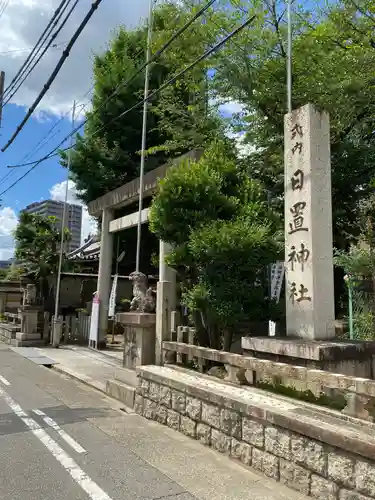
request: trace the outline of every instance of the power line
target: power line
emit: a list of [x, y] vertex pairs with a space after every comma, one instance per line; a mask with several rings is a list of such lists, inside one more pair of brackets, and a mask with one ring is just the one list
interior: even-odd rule
[[[33, 165], [37, 161], [32, 161], [25, 163], [27, 159], [31, 158], [34, 155], [56, 136], [62, 129], [57, 130], [48, 140], [48, 138], [53, 130], [67, 117], [67, 115], [72, 113], [73, 107], [71, 107], [50, 129], [38, 142], [35, 146], [33, 150], [26, 154], [21, 161], [21, 163], [15, 166], [8, 166], [8, 168], [20, 167]], [[8, 179], [10, 172], [15, 173], [15, 169], [13, 169], [0, 179], [0, 185], [4, 183], [4, 181]], [[95, 85], [91, 85], [91, 86], [85, 93], [80, 100], [83, 100], [92, 90]], [[56, 156], [60, 153], [56, 153], [52, 155], [48, 155], [43, 159], [48, 159], [52, 157]], [[81, 104], [81, 110], [87, 106], [87, 104]], [[65, 139], [58, 145], [62, 145]], [[67, 147], [64, 151], [69, 149]]]
[[[38, 142], [34, 147], [34, 148], [31, 152], [27, 153], [21, 161], [22, 164], [18, 166], [25, 166], [33, 163], [34, 162], [27, 163], [23, 163], [28, 159], [34, 155], [56, 136], [62, 129], [59, 129], [50, 137], [51, 134], [67, 116], [71, 114], [73, 107], [72, 107], [62, 115], [59, 120], [54, 123], [53, 125], [47, 132]], [[82, 100], [90, 93], [94, 86], [93, 84], [84, 94], [81, 99]], [[81, 112], [89, 103], [83, 104], [76, 105], [77, 110], [80, 105], [81, 110], [80, 108], [79, 112]]]
[[[154, 62], [169, 48], [171, 44], [193, 24], [195, 20], [202, 16], [206, 10], [210, 8], [216, 0], [209, 0], [207, 4], [204, 6], [177, 31], [160, 49], [153, 54], [149, 60], [144, 63], [137, 69], [133, 75], [124, 82], [118, 85], [114, 92], [107, 97], [98, 110], [94, 111], [94, 114], [98, 113], [108, 102], [118, 95], [120, 90], [132, 83], [139, 74], [142, 73], [145, 68], [150, 65]], [[80, 127], [84, 126], [87, 121], [87, 119], [80, 126]]]
[[[52, 35], [48, 43], [45, 47], [43, 51], [39, 54], [36, 60], [29, 69], [24, 68], [27, 70], [26, 74], [20, 76], [19, 80], [15, 84], [16, 88], [13, 91], [10, 96], [7, 96], [7, 101], [3, 104], [7, 104], [11, 100], [22, 85], [44, 56], [47, 51], [63, 28], [69, 19], [74, 10], [77, 5], [79, 0], [75, 0], [74, 4], [72, 6], [66, 15], [61, 24], [58, 28]], [[63, 10], [59, 19], [55, 22], [54, 27], [62, 16], [68, 4]]]
[[[157, 89], [151, 93], [150, 93], [148, 97], [139, 101], [134, 105], [95, 131], [94, 135], [98, 133], [114, 121], [124, 116], [143, 104], [149, 101], [167, 87], [172, 84], [187, 72], [214, 53], [218, 51], [224, 44], [253, 22], [256, 17], [254, 14], [252, 17], [247, 20], [213, 47], [208, 50], [189, 65], [171, 78]], [[55, 148], [47, 155], [39, 160], [29, 169], [10, 186], [2, 192], [0, 194], [0, 198], [22, 180], [42, 162], [54, 156], [56, 151], [59, 149], [60, 145], [77, 132], [84, 124], [84, 123], [77, 127]], [[69, 147], [64, 150], [72, 149]]]
[[25, 117], [17, 128], [15, 132], [6, 144], [1, 150], [3, 152], [12, 144], [30, 117], [33, 113], [40, 102], [49, 89], [52, 83], [55, 79], [62, 67], [76, 41], [98, 7], [103, 0], [95, 0], [92, 4], [90, 9], [74, 34], [67, 46], [64, 50], [62, 55], [59, 61], [54, 70], [47, 81], [42, 90], [37, 98], [29, 109]]
[[21, 67], [13, 78], [11, 82], [5, 91], [6, 93], [12, 88], [22, 72], [23, 73], [25, 68], [28, 66], [29, 62], [33, 57], [35, 52], [39, 50], [38, 47], [41, 44], [45, 43], [44, 38], [48, 37], [50, 32], [53, 28], [54, 22], [59, 15], [67, 0], [62, 0], [60, 4], [54, 12], [52, 17], [44, 30], [42, 34], [39, 38], [31, 52], [21, 66]]
[[2, 7], [0, 7], [0, 18], [1, 18], [3, 14], [9, 3], [9, 0], [4, 0], [3, 5], [2, 3]]
[[[4, 55], [13, 53], [17, 53], [30, 51], [34, 48], [32, 47], [28, 47], [26, 48], [12, 49], [5, 51], [0, 51], [0, 55]], [[66, 45], [67, 42], [59, 42], [61, 43], [56, 43], [51, 46], [50, 48], [53, 49], [59, 49], [61, 46]]]
[[[191, 18], [157, 51], [152, 56], [148, 62], [144, 63], [137, 69], [133, 75], [124, 82], [117, 86], [117, 88], [105, 100], [99, 108], [92, 114], [97, 114], [108, 102], [118, 95], [121, 89], [127, 86], [149, 65], [156, 61], [182, 33], [186, 31], [197, 18], [201, 17], [208, 8], [211, 7], [216, 0], [209, 0], [207, 4], [197, 11], [197, 13]], [[83, 123], [72, 132], [75, 133], [87, 123], [87, 119], [85, 119]], [[141, 51], [137, 52], [136, 56], [144, 50], [142, 48]], [[22, 166], [27, 166], [23, 164]]]

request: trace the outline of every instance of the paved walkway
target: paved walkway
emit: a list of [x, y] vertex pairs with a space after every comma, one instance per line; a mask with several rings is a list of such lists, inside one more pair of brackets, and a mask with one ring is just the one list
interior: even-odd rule
[[114, 378], [116, 369], [122, 366], [122, 352], [118, 350], [102, 352], [83, 347], [62, 346], [59, 348], [47, 347], [35, 349], [40, 353], [56, 362], [53, 368], [66, 374], [103, 392], [106, 390], [106, 380]]
[[[49, 394], [54, 395], [74, 409], [85, 405], [91, 409], [105, 407], [109, 415], [95, 416], [87, 419], [91, 424], [107, 436], [107, 441], [101, 437], [102, 443], [95, 452], [95, 463], [101, 460], [101, 447], [108, 448], [111, 456], [113, 442], [123, 447], [129, 453], [149, 464], [160, 475], [155, 480], [160, 481], [159, 477], [165, 477], [180, 488], [181, 493], [161, 495], [155, 491], [153, 495], [141, 495], [142, 499], [210, 500], [214, 499], [231, 500], [308, 500], [306, 497], [228, 458], [173, 430], [143, 418], [126, 408], [122, 404], [82, 386], [77, 380], [104, 392], [106, 380], [113, 377], [122, 360], [121, 352], [102, 352], [80, 347], [63, 346], [57, 349], [47, 347], [34, 350], [56, 362], [55, 369], [44, 373], [45, 369], [26, 359], [23, 363], [21, 372], [11, 366], [5, 371], [6, 363], [1, 373], [11, 381], [16, 374], [22, 375], [27, 380], [34, 380], [38, 388], [47, 390]], [[120, 454], [111, 467], [127, 478], [129, 463], [122, 469]], [[87, 435], [86, 446], [98, 445], [98, 435]], [[83, 439], [84, 429], [75, 429], [68, 426], [78, 439]], [[121, 498], [140, 498], [133, 493], [124, 497], [123, 492], [118, 496], [114, 493], [110, 500]], [[94, 475], [94, 479], [104, 485], [104, 476]], [[21, 393], [32, 396], [31, 390]], [[26, 353], [19, 352], [21, 360]], [[130, 476], [134, 476], [132, 463]]]

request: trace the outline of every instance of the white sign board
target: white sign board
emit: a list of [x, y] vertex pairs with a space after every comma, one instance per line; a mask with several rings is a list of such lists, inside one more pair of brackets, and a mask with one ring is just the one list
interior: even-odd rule
[[269, 327], [268, 332], [269, 330], [269, 336], [275, 336], [276, 334], [276, 323], [274, 321], [270, 320], [269, 321]]
[[89, 337], [90, 343], [93, 342], [97, 343], [98, 339], [99, 316], [99, 304], [100, 302], [98, 292], [95, 292], [93, 299], [92, 306], [91, 318], [90, 323], [90, 328]]
[[118, 276], [116, 273], [113, 280], [111, 292], [109, 300], [109, 311], [108, 316], [110, 317], [114, 317], [115, 315], [116, 298], [117, 288]]
[[271, 299], [279, 302], [284, 277], [285, 267], [283, 261], [278, 261], [271, 265]]

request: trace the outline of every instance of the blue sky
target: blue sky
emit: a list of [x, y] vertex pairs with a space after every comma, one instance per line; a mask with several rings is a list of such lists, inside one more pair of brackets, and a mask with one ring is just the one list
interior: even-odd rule
[[[148, 13], [148, 0], [104, 0], [75, 45], [66, 63], [32, 118], [28, 122], [13, 144], [4, 153], [0, 153], [0, 193], [10, 187], [12, 183], [26, 171], [28, 167], [17, 168], [9, 172], [8, 165], [21, 163], [26, 156], [31, 154], [27, 161], [36, 160], [51, 151], [71, 130], [70, 115], [66, 116], [53, 131], [54, 137], [37, 152], [35, 147], [51, 128], [71, 107], [74, 99], [85, 104], [91, 95], [83, 96], [92, 86], [92, 62], [93, 54], [104, 50], [114, 31], [121, 24], [136, 26]], [[6, 72], [5, 88], [7, 87], [41, 34], [56, 7], [60, 4], [60, 0], [12, 0], [0, 19], [0, 69]], [[47, 198], [63, 199], [65, 191], [66, 171], [60, 166], [57, 157], [43, 163], [4, 195], [0, 195], [1, 200], [0, 215], [0, 260], [12, 257], [14, 247], [12, 233], [17, 223], [17, 213], [27, 204]], [[13, 133], [54, 68], [62, 52], [63, 45], [58, 48], [49, 50], [41, 62], [11, 100], [4, 108], [0, 139], [0, 147], [4, 145]], [[91, 0], [81, 0], [68, 23], [55, 41], [58, 45], [68, 41], [91, 6]], [[94, 228], [85, 210], [84, 218], [83, 237]], [[76, 201], [74, 185], [69, 183], [69, 201]]]
[[[12, 232], [16, 228], [19, 210], [33, 202], [48, 198], [63, 200], [66, 186], [66, 171], [59, 165], [58, 158], [53, 158], [41, 164], [15, 186], [10, 187], [30, 167], [21, 167], [10, 171], [7, 166], [21, 163], [38, 159], [51, 151], [71, 130], [70, 110], [74, 100], [87, 105], [89, 101], [92, 84], [92, 64], [93, 54], [102, 52], [106, 47], [114, 32], [120, 25], [135, 26], [147, 17], [149, 0], [104, 0], [79, 38], [63, 68], [33, 115], [14, 142], [4, 153], [0, 153], [0, 259], [8, 259], [13, 255], [14, 247]], [[19, 69], [50, 19], [60, 0], [12, 0], [0, 19], [0, 69], [6, 72], [5, 90]], [[0, 139], [0, 147], [3, 147], [11, 136], [50, 75], [60, 57], [65, 43], [69, 40], [91, 5], [91, 0], [81, 0], [66, 26], [55, 40], [58, 47], [49, 50], [35, 69], [11, 100], [4, 106]], [[83, 237], [96, 229], [84, 206]], [[62, 116], [66, 116], [53, 131], [53, 136], [43, 147], [36, 151], [37, 144], [48, 134], [51, 128]], [[77, 202], [75, 187], [70, 180], [69, 185], [69, 202]], [[236, 103], [228, 103], [226, 110], [227, 115], [240, 109]], [[1, 193], [9, 188], [5, 194]]]

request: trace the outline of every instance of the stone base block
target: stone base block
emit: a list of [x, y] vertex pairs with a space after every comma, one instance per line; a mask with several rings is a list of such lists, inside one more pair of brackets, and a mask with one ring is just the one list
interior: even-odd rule
[[126, 313], [120, 313], [116, 314], [116, 322], [126, 325], [130, 325], [149, 326], [155, 325], [156, 321], [156, 314], [147, 313], [131, 312]]
[[117, 320], [121, 322], [124, 327], [124, 348], [123, 367], [134, 370], [138, 366], [153, 364], [155, 361], [155, 333], [156, 315], [144, 313], [121, 313], [117, 315]]
[[135, 388], [117, 380], [109, 379], [106, 383], [106, 394], [111, 397], [122, 402], [126, 406], [133, 409], [134, 404], [135, 392]]
[[5, 324], [0, 324], [0, 338], [3, 342], [8, 343], [10, 343], [11, 339], [15, 339], [16, 338], [16, 334], [20, 331], [20, 326]]
[[21, 332], [17, 332], [16, 335], [16, 340], [21, 341], [28, 341], [41, 340], [41, 335], [38, 333], [28, 334]]
[[44, 346], [45, 344], [45, 342], [41, 339], [39, 337], [39, 340], [22, 340], [12, 339], [11, 341], [11, 345], [14, 347], [35, 347]]

